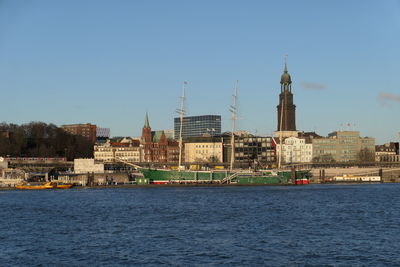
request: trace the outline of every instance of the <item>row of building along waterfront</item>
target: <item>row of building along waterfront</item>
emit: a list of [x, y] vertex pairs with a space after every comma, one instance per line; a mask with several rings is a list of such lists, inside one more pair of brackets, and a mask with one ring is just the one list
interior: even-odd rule
[[[238, 132], [234, 134], [234, 161], [236, 165], [242, 166], [251, 165], [255, 163], [262, 165], [270, 165], [275, 163], [280, 154], [283, 163], [337, 162], [366, 161], [375, 161], [375, 138], [361, 137], [358, 131], [336, 131], [324, 138], [313, 132], [296, 132], [296, 136], [281, 138], [277, 136], [257, 136], [244, 132]], [[147, 162], [162, 163], [177, 163], [179, 158], [179, 148], [178, 141], [163, 131], [151, 131], [148, 115], [146, 114], [141, 138], [127, 138], [111, 139], [94, 145], [94, 159], [103, 162], [113, 162], [119, 159], [125, 161], [135, 163]], [[185, 138], [182, 151], [183, 161], [187, 163], [229, 163], [232, 151], [231, 142], [231, 132], [212, 136], [208, 135]]]
[[[245, 132], [234, 132], [234, 160], [235, 166], [242, 167], [257, 164], [261, 166], [271, 166], [279, 160], [284, 164], [303, 163], [314, 163], [392, 161], [399, 161], [399, 143], [391, 143], [380, 146], [375, 146], [375, 139], [371, 137], [361, 137], [359, 131], [335, 131], [324, 137], [314, 132], [306, 132], [296, 129], [296, 109], [292, 87], [292, 81], [285, 62], [284, 71], [281, 77], [280, 85], [279, 103], [277, 107], [277, 129], [273, 136], [258, 136]], [[174, 130], [162, 131], [153, 131], [150, 126], [148, 114], [146, 113], [141, 137], [110, 138], [110, 130], [106, 128], [98, 128], [92, 124], [62, 125], [63, 129], [70, 133], [85, 136], [94, 142], [94, 160], [106, 163], [120, 160], [133, 163], [163, 163], [176, 164], [179, 159], [179, 147], [178, 140], [181, 127], [179, 118], [174, 118]], [[203, 115], [201, 116], [188, 116], [183, 118], [182, 130], [181, 134], [183, 139], [182, 158], [186, 164], [203, 164], [207, 163], [220, 164], [228, 164], [232, 154], [231, 133], [221, 133], [221, 115]]]
[[[399, 161], [399, 152], [398, 143], [394, 142], [376, 147], [374, 138], [366, 137], [361, 137], [359, 131], [336, 131], [324, 137], [312, 132], [306, 132], [296, 131], [292, 136], [280, 138], [279, 132], [273, 136], [257, 136], [243, 131], [234, 133], [234, 162], [240, 166], [250, 165], [256, 163], [263, 165], [273, 165], [281, 154], [281, 163], [320, 163], [339, 162], [376, 161], [390, 162]], [[179, 159], [179, 147], [172, 131], [152, 131], [146, 114], [145, 124], [142, 130], [142, 136], [138, 137], [109, 138], [102, 133], [94, 144], [94, 160], [106, 163], [121, 160], [133, 163], [153, 162], [158, 163], [177, 163]], [[182, 153], [183, 161], [190, 164], [197, 163], [229, 163], [231, 156], [231, 132], [215, 134], [202, 134], [201, 136], [184, 138]], [[83, 128], [87, 125], [79, 125]]]

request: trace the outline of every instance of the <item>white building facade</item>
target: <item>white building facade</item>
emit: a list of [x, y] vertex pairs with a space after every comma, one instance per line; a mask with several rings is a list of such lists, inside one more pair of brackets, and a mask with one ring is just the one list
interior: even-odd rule
[[277, 158], [279, 158], [282, 151], [282, 159], [281, 157], [283, 163], [305, 163], [312, 162], [313, 156], [313, 149], [311, 143], [306, 143], [305, 139], [294, 137], [288, 137], [283, 141], [282, 146], [282, 150], [278, 140], [276, 147]]
[[78, 174], [87, 173], [104, 173], [104, 164], [100, 163], [95, 163], [95, 160], [93, 159], [74, 159], [74, 172]]
[[208, 162], [223, 162], [223, 142], [195, 142], [191, 143], [186, 141], [184, 148], [185, 162], [191, 163]]
[[134, 142], [124, 139], [119, 142], [113, 143], [108, 142], [104, 144], [98, 144], [94, 146], [94, 159], [97, 161], [106, 163], [109, 162], [114, 162], [118, 159], [128, 162], [137, 163], [143, 161], [142, 154], [143, 154], [142, 147]]

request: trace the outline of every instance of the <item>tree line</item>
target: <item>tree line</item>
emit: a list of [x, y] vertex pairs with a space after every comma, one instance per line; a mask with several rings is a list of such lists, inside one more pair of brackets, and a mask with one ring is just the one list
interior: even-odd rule
[[89, 158], [93, 157], [93, 145], [91, 140], [82, 136], [72, 135], [66, 132], [62, 129], [53, 124], [48, 124], [41, 122], [30, 122], [30, 123], [19, 125], [14, 124], [0, 123], [0, 156], [5, 157], [65, 157], [69, 160], [73, 160], [75, 158]]

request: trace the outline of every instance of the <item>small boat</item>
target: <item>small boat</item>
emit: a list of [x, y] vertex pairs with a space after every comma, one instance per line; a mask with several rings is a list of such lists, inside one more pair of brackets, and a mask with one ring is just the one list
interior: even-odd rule
[[52, 189], [53, 187], [52, 183], [51, 182], [47, 182], [45, 183], [21, 183], [16, 186], [17, 189], [34, 190]]
[[54, 187], [55, 185], [55, 188], [60, 189], [69, 189], [73, 187], [73, 184], [59, 183], [54, 182], [52, 183]]
[[47, 182], [45, 183], [21, 183], [16, 186], [17, 189], [26, 190], [34, 190], [53, 189], [68, 189], [72, 187], [73, 186], [72, 184], [68, 184], [52, 182]]

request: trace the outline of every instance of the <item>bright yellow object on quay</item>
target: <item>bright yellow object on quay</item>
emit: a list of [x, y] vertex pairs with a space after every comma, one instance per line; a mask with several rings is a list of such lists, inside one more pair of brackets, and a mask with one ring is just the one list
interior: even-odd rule
[[54, 182], [48, 182], [44, 183], [34, 184], [26, 183], [22, 183], [17, 185], [16, 187], [17, 189], [30, 190], [34, 190], [53, 189], [68, 189], [72, 187], [74, 185], [70, 184], [61, 184]]

